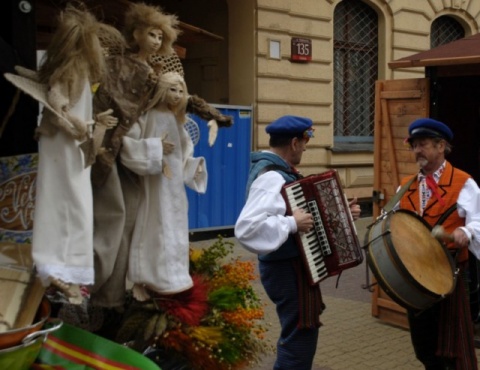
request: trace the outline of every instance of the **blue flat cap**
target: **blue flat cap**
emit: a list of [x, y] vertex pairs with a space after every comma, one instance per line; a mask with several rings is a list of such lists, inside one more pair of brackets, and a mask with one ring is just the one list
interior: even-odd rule
[[302, 135], [305, 131], [311, 130], [313, 123], [311, 119], [309, 118], [302, 117], [290, 115], [286, 115], [281, 117], [269, 124], [266, 128], [266, 132], [271, 135], [278, 135], [293, 136]]
[[436, 138], [440, 138], [444, 139], [449, 142], [453, 139], [453, 133], [449, 127], [445, 124], [439, 121], [429, 118], [420, 118], [411, 123], [408, 130], [409, 134], [408, 140], [410, 143], [412, 139], [424, 137]]

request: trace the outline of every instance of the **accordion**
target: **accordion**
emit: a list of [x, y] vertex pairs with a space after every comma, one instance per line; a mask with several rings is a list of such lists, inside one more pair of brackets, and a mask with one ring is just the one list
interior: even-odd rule
[[310, 282], [313, 286], [328, 277], [340, 274], [344, 270], [362, 264], [363, 256], [353, 220], [348, 203], [343, 192], [337, 171], [331, 170], [320, 174], [307, 176], [299, 180], [285, 185], [282, 190], [282, 195], [286, 201], [288, 214], [292, 214], [295, 209], [302, 208], [313, 215], [314, 227], [308, 233], [296, 233], [295, 237], [308, 272]]

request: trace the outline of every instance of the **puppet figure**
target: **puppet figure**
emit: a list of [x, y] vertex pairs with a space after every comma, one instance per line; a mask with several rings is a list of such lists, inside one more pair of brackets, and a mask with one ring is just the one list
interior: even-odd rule
[[149, 55], [154, 53], [163, 54], [169, 54], [173, 53], [172, 43], [176, 40], [178, 33], [177, 27], [178, 21], [175, 16], [163, 14], [159, 7], [139, 3], [131, 5], [125, 16], [125, 24], [124, 35], [127, 49], [107, 58], [107, 75], [104, 82], [99, 88], [96, 94], [94, 103], [96, 111], [101, 111], [111, 108], [119, 119], [119, 123], [115, 129], [107, 133], [104, 140], [106, 150], [98, 156], [92, 170], [92, 180], [95, 186], [102, 186], [105, 182], [113, 167], [121, 145], [121, 140], [138, 118], [146, 110], [161, 72], [161, 65], [154, 69], [148, 62]]
[[[155, 86], [162, 74], [171, 71], [168, 61], [179, 60], [172, 47], [179, 33], [177, 16], [164, 14], [161, 8], [140, 3], [131, 4], [125, 16], [125, 24], [124, 35], [127, 45], [125, 52], [113, 53], [107, 60], [108, 67], [107, 80], [99, 87], [94, 99], [94, 110], [99, 112], [112, 108], [115, 116], [119, 118], [119, 123], [115, 129], [107, 132], [103, 143], [105, 150], [98, 155], [92, 169], [92, 178], [94, 202], [94, 219], [95, 283], [91, 290], [92, 303], [98, 306], [119, 308], [123, 306], [126, 287], [125, 278], [127, 271], [130, 244], [140, 195], [140, 191], [138, 175], [123, 165], [118, 159], [124, 137], [139, 117], [150, 109], [155, 102], [152, 97]], [[187, 111], [192, 112], [209, 121], [210, 135], [210, 144], [214, 142], [217, 128], [230, 126], [233, 118], [223, 115], [200, 98], [194, 95], [188, 97]], [[183, 75], [182, 63], [174, 63], [175, 71]]]
[[[68, 6], [60, 16], [58, 27], [47, 50], [46, 57], [38, 72], [38, 82], [48, 87], [46, 99], [49, 109], [44, 110], [41, 122], [36, 131], [39, 142], [39, 164], [37, 180], [32, 249], [33, 259], [41, 281], [46, 286], [53, 284], [62, 290], [72, 303], [79, 303], [83, 300], [78, 286], [92, 284], [94, 280], [93, 253], [93, 217], [92, 194], [90, 179], [90, 167], [86, 167], [84, 154], [80, 148], [80, 144], [89, 138], [90, 127], [94, 124], [91, 85], [101, 79], [105, 66], [103, 53], [98, 37], [101, 27], [105, 33], [108, 27], [99, 23], [91, 13]], [[98, 120], [101, 125], [112, 126], [117, 122], [108, 111], [99, 113]]]
[[186, 120], [186, 107], [188, 99], [187, 88], [183, 79], [178, 73], [169, 72], [162, 75], [158, 85], [158, 92], [155, 99], [158, 103], [144, 114], [124, 138], [121, 160], [126, 167], [140, 176], [140, 200], [131, 242], [128, 275], [129, 280], [135, 284], [133, 291], [136, 298], [142, 300], [153, 294], [161, 295], [179, 293], [192, 287], [193, 283], [189, 273], [188, 204], [185, 186], [202, 193], [206, 191], [207, 175], [204, 157], [193, 158], [193, 144], [184, 127]]
[[133, 125], [150, 106], [155, 87], [161, 75], [161, 67], [153, 67], [148, 62], [149, 54], [168, 55], [174, 53], [172, 46], [179, 32], [177, 28], [178, 21], [175, 16], [164, 14], [160, 8], [141, 3], [132, 4], [125, 16], [125, 24], [124, 35], [127, 45], [125, 52], [113, 53], [107, 60], [107, 74], [105, 82], [101, 84], [94, 98], [94, 110], [99, 112], [112, 108], [115, 116], [119, 118], [118, 126], [107, 132], [103, 144], [105, 148], [97, 157], [92, 169], [92, 177], [94, 204], [95, 283], [91, 288], [92, 304], [99, 306], [117, 308], [123, 306], [126, 288], [125, 278], [127, 271], [130, 241], [136, 215], [140, 192], [138, 176], [120, 163], [117, 159], [122, 143], [123, 138]]

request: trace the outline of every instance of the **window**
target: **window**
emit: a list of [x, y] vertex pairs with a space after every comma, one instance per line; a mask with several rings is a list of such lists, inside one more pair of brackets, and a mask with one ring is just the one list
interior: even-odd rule
[[378, 76], [378, 16], [374, 10], [359, 0], [343, 0], [336, 8], [334, 14], [334, 133], [336, 141], [373, 141], [375, 93], [375, 82]]
[[442, 16], [434, 20], [431, 27], [430, 44], [431, 48], [446, 44], [448, 43], [465, 37], [465, 32], [463, 28], [460, 23], [453, 18], [449, 16]]

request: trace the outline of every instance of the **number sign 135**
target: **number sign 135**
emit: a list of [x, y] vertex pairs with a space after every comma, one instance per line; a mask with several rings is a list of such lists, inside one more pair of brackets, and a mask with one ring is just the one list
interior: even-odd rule
[[299, 38], [291, 38], [291, 62], [307, 62], [311, 61], [312, 57], [312, 44], [311, 39]]

